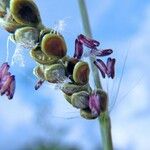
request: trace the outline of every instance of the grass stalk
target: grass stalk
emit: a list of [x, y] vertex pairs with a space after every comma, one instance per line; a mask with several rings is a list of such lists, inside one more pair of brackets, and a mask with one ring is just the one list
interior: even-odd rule
[[[108, 111], [105, 111], [107, 112], [101, 114], [98, 119], [100, 125], [100, 129], [102, 138], [103, 149], [106, 150], [113, 150], [112, 138], [111, 133], [111, 122], [110, 117]], [[92, 33], [91, 31], [89, 19], [87, 11], [86, 5], [84, 0], [78, 0], [79, 7], [82, 20], [83, 27], [84, 31], [84, 34], [89, 37], [92, 38]], [[96, 59], [92, 57], [90, 57], [90, 64], [93, 75], [94, 83], [96, 88], [98, 88], [102, 89], [102, 85], [100, 79], [98, 70], [94, 64], [93, 61]]]

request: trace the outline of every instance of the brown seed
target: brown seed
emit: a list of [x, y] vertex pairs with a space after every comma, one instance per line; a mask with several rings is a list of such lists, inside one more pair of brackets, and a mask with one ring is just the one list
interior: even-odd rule
[[41, 46], [42, 51], [48, 56], [53, 56], [61, 58], [65, 56], [67, 51], [66, 43], [65, 42], [63, 38], [61, 38], [63, 37], [56, 34], [47, 34], [43, 37], [42, 41]]
[[40, 24], [41, 22], [41, 20], [39, 12], [37, 7], [35, 3], [31, 0], [11, 0], [10, 3], [10, 10], [13, 16], [13, 17], [16, 21], [17, 22], [21, 24], [32, 25], [36, 26]]
[[73, 73], [73, 80], [78, 84], [86, 84], [87, 83], [89, 79], [89, 75], [90, 71], [88, 64], [85, 62], [81, 62], [81, 61], [77, 63], [74, 68]]

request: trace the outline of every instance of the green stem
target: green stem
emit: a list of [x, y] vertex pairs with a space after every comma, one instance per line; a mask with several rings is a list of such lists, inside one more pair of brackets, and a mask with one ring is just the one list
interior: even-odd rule
[[108, 112], [104, 112], [106, 113], [101, 114], [99, 118], [99, 121], [101, 129], [101, 134], [102, 138], [103, 148], [105, 150], [113, 150], [112, 138], [111, 133], [111, 122]]
[[[79, 5], [80, 9], [80, 11], [82, 19], [83, 26], [85, 35], [92, 38], [92, 33], [90, 28], [90, 24], [89, 21], [86, 7], [85, 2], [84, 0], [78, 0]], [[93, 63], [95, 59], [96, 58], [90, 57], [90, 61], [92, 72], [94, 77], [94, 81], [96, 88], [98, 88], [102, 89], [102, 86], [100, 80], [99, 73], [96, 67]]]
[[[102, 138], [103, 148], [105, 150], [113, 150], [113, 147], [111, 133], [111, 122], [108, 111], [106, 111], [106, 112], [100, 115], [99, 117], [99, 121], [101, 129], [101, 134]], [[78, 0], [78, 2], [80, 10], [83, 26], [85, 35], [92, 38], [92, 34], [89, 21], [86, 5], [84, 0]], [[94, 83], [96, 87], [97, 88], [98, 88], [102, 89], [102, 85], [101, 84], [98, 70], [94, 64], [93, 62], [95, 59], [96, 58], [90, 57], [90, 63], [93, 75]]]

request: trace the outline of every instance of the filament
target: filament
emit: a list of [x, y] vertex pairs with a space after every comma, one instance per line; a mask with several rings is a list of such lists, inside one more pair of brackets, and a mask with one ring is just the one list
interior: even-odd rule
[[10, 34], [7, 39], [7, 44], [6, 53], [6, 57], [5, 62], [8, 62], [9, 56], [9, 44], [11, 36]]
[[116, 97], [115, 95], [114, 101], [111, 107], [110, 108], [110, 113], [115, 104], [117, 100], [119, 94], [122, 81], [125, 69], [126, 63], [128, 57], [129, 49], [128, 49], [126, 53], [125, 60], [124, 61], [122, 70], [121, 75], [117, 88]]

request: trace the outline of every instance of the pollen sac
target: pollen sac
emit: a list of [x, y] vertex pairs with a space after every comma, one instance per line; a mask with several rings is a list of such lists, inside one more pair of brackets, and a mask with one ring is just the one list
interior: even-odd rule
[[90, 87], [89, 84], [83, 85], [78, 85], [70, 83], [65, 83], [62, 88], [61, 90], [66, 94], [69, 95], [71, 95], [77, 92], [84, 91], [90, 91]]
[[92, 114], [90, 109], [88, 108], [86, 109], [80, 109], [80, 113], [81, 117], [85, 118], [86, 119], [90, 119], [88, 120], [92, 119], [96, 119], [98, 117]]
[[38, 43], [38, 38], [39, 32], [36, 28], [32, 27], [22, 27], [24, 28], [17, 29], [14, 35], [14, 40], [18, 43], [22, 43], [20, 44], [27, 46], [25, 47], [31, 46], [31, 47], [36, 45], [37, 41]]
[[39, 26], [37, 25], [41, 24], [41, 20], [39, 12], [37, 7], [33, 0], [10, 0], [10, 10], [13, 16], [14, 20], [20, 24], [24, 25]]
[[88, 108], [89, 94], [89, 93], [85, 91], [81, 91], [81, 92], [74, 93], [71, 97], [71, 103], [74, 107], [83, 109]]
[[36, 61], [41, 64], [46, 65], [54, 64], [54, 63], [58, 62], [59, 58], [54, 56], [48, 56], [42, 52], [40, 47], [39, 46], [35, 48], [30, 51], [30, 56]]
[[63, 65], [61, 64], [53, 64], [55, 65], [51, 65], [46, 67], [44, 72], [45, 76], [45, 79], [51, 83], [59, 83], [63, 81], [66, 77], [65, 75], [66, 73], [65, 74], [65, 69]]
[[46, 34], [43, 38], [41, 44], [41, 50], [48, 56], [53, 56], [61, 58], [65, 56], [67, 51], [66, 43], [65, 42], [63, 37], [57, 34]]
[[82, 84], [82, 85], [87, 83], [89, 79], [89, 75], [90, 71], [88, 64], [85, 62], [81, 62], [81, 61], [77, 63], [74, 68], [73, 73], [73, 80], [78, 84]]

